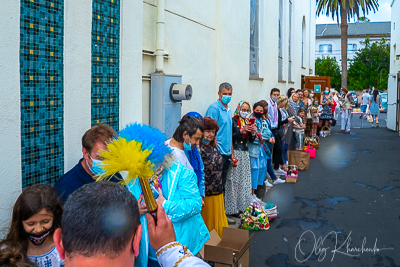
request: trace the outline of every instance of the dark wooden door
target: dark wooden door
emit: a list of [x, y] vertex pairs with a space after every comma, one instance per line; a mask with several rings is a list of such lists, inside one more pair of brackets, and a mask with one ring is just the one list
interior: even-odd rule
[[330, 76], [306, 76], [305, 79], [305, 89], [309, 89], [313, 91], [314, 91], [314, 99], [320, 99], [321, 93], [325, 88], [325, 87], [329, 87], [329, 89], [331, 84], [331, 80]]

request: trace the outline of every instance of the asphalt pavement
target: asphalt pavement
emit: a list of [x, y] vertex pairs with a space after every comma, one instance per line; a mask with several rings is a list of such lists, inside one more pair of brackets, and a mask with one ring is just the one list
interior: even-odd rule
[[[333, 127], [331, 136], [321, 140], [321, 148], [317, 150], [316, 159], [311, 159], [309, 170], [299, 172], [298, 183], [276, 185], [266, 192], [263, 199], [266, 202], [272, 202], [278, 205], [279, 217], [270, 221], [270, 229], [265, 231], [253, 231], [254, 235], [250, 248], [250, 266], [294, 267], [305, 266], [400, 266], [400, 134], [387, 130], [385, 120], [386, 114], [380, 114], [380, 128], [371, 128], [364, 118], [364, 128], [360, 129], [353, 128], [350, 134], [339, 133], [340, 125]], [[360, 126], [360, 119], [354, 116], [353, 121], [354, 126]]]

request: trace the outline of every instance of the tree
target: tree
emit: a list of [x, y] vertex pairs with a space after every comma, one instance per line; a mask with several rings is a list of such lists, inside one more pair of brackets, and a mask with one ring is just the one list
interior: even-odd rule
[[349, 83], [348, 87], [350, 90], [363, 89], [374, 87], [381, 90], [386, 90], [387, 88], [388, 77], [390, 65], [390, 44], [383, 38], [378, 42], [371, 43], [368, 36], [363, 43], [365, 47], [357, 51], [353, 62], [351, 62], [348, 73], [349, 79]]
[[325, 12], [327, 16], [331, 15], [334, 20], [336, 15], [338, 25], [339, 23], [339, 16], [341, 21], [341, 45], [342, 73], [342, 77], [341, 81], [342, 87], [347, 87], [347, 50], [348, 44], [347, 40], [348, 36], [348, 20], [353, 17], [359, 18], [360, 8], [364, 16], [371, 10], [375, 11], [378, 10], [378, 0], [316, 0], [317, 6], [316, 13], [319, 17], [320, 14]]
[[335, 88], [336, 90], [340, 90], [341, 82], [340, 66], [339, 65], [335, 58], [330, 58], [329, 55], [326, 59], [324, 56], [321, 60], [321, 58], [317, 58], [315, 62], [315, 71], [316, 75], [323, 76], [330, 76], [331, 78], [331, 88]]

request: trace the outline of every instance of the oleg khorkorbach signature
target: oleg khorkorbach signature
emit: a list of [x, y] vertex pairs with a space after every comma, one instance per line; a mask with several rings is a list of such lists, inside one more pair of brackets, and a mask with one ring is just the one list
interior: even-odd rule
[[[366, 236], [363, 240], [361, 247], [350, 247], [351, 243], [351, 230], [345, 241], [338, 247], [338, 234], [334, 231], [329, 232], [325, 237], [319, 237], [317, 240], [315, 234], [311, 230], [307, 230], [301, 235], [299, 240], [295, 248], [295, 257], [298, 262], [305, 262], [314, 254], [318, 257], [318, 261], [323, 261], [327, 255], [328, 252], [332, 253], [331, 262], [335, 258], [336, 253], [344, 255], [351, 257], [357, 257], [364, 253], [373, 253], [375, 254], [383, 250], [393, 250], [393, 248], [377, 248], [377, 237], [373, 248], [366, 247]], [[314, 244], [311, 251], [305, 252], [302, 249], [302, 243], [306, 241], [304, 237], [308, 234], [314, 242]], [[327, 237], [333, 235], [334, 235], [335, 241], [335, 245], [333, 249], [330, 249], [330, 247], [324, 247], [324, 243]], [[302, 259], [298, 259], [299, 252], [301, 257], [302, 255]], [[306, 256], [306, 258], [303, 257]]]

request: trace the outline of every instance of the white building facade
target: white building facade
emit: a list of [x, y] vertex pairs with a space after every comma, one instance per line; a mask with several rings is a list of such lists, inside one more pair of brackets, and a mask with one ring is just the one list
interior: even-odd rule
[[[348, 68], [357, 51], [365, 47], [366, 46], [362, 43], [368, 35], [370, 38], [370, 42], [380, 41], [384, 37], [389, 43], [390, 39], [390, 22], [359, 22], [357, 23], [349, 23], [348, 32]], [[316, 37], [315, 54], [316, 58], [328, 57], [335, 58], [341, 67], [341, 34], [340, 25], [336, 24], [320, 24], [316, 25]]]
[[193, 87], [193, 99], [182, 102], [182, 115], [189, 111], [197, 111], [204, 115], [209, 105], [216, 101], [219, 83], [228, 82], [233, 86], [232, 110], [241, 99], [253, 102], [269, 98], [270, 89], [277, 87], [285, 94], [289, 87], [301, 88], [302, 76], [314, 75], [315, 47], [315, 0], [251, 0], [247, 1], [213, 0], [196, 1], [146, 0], [142, 1], [112, 0], [103, 1], [99, 0], [60, 0], [55, 3], [43, 0], [22, 1], [5, 1], [0, 11], [0, 92], [0, 121], [3, 129], [0, 133], [1, 148], [0, 181], [0, 226], [5, 226], [10, 218], [12, 206], [23, 188], [36, 183], [54, 183], [61, 175], [71, 169], [82, 156], [81, 147], [81, 137], [92, 125], [101, 122], [110, 124], [117, 130], [132, 122], [150, 123], [150, 77], [155, 70], [156, 24], [158, 4], [163, 1], [164, 29], [164, 73], [182, 75], [182, 82]]
[[400, 1], [398, 0], [393, 0], [391, 6], [392, 21], [391, 22], [391, 30], [390, 51], [390, 73], [396, 73], [400, 72], [400, 17]]
[[391, 30], [390, 53], [390, 73], [388, 79], [388, 96], [387, 125], [388, 129], [396, 131], [400, 131], [400, 65], [400, 15], [400, 0], [393, 0], [391, 4], [391, 15], [392, 19], [391, 24]]

